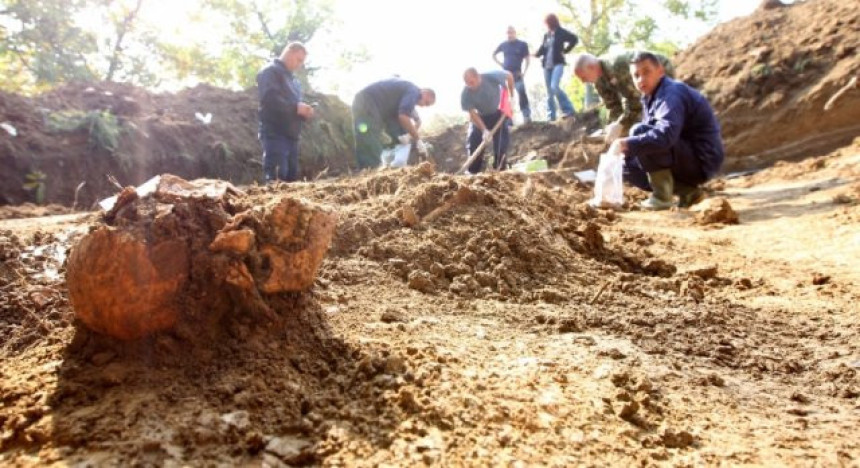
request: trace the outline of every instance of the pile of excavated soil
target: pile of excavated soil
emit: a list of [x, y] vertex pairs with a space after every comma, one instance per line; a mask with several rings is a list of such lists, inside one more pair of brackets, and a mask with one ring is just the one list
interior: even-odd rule
[[757, 10], [749, 16], [721, 24], [676, 57], [675, 63], [679, 78], [701, 89], [717, 111], [722, 127], [727, 154], [726, 170], [763, 167], [777, 160], [789, 160], [829, 151], [847, 144], [860, 133], [860, 88], [849, 91], [827, 112], [823, 106], [833, 94], [860, 73], [860, 20], [854, 3], [837, 0], [814, 0]]
[[[812, 320], [738, 304], [730, 298], [737, 294], [768, 296], [774, 290], [766, 281], [719, 265], [681, 265], [671, 259], [681, 242], [628, 227], [616, 212], [590, 209], [585, 203], [592, 193], [562, 170], [530, 175], [504, 173], [465, 178], [437, 173], [427, 164], [404, 170], [388, 170], [342, 180], [250, 188], [230, 201], [230, 206], [264, 206], [286, 194], [336, 208], [340, 221], [313, 291], [269, 298], [274, 320], [231, 306], [221, 293], [191, 294], [187, 303], [221, 309], [216, 335], [201, 339], [212, 328], [183, 325], [138, 341], [121, 342], [99, 335], [73, 321], [62, 278], [48, 282], [54, 303], [38, 309], [35, 294], [19, 294], [4, 312], [17, 319], [5, 325], [0, 367], [0, 463], [191, 464], [466, 464], [478, 460], [575, 463], [569, 448], [597, 463], [702, 460], [740, 462], [760, 459], [724, 452], [741, 441], [724, 439], [738, 423], [765, 437], [764, 443], [798, 435], [803, 425], [794, 421], [822, 404], [844, 411], [860, 394], [860, 375], [849, 364], [829, 365], [833, 352], [848, 359], [857, 348], [849, 328], [835, 319]], [[65, 249], [71, 242], [64, 230], [39, 233], [40, 242], [4, 234], [4, 266], [2, 286], [27, 291], [40, 285], [38, 264], [18, 263], [18, 253], [32, 244]], [[205, 245], [224, 217], [188, 217], [179, 209], [180, 224], [203, 219], [196, 242]], [[844, 286], [837, 280], [814, 287], [823, 294], [837, 294]], [[849, 417], [836, 417], [816, 434], [836, 440], [830, 432]], [[842, 439], [839, 446], [850, 452], [857, 445]], [[773, 399], [761, 411], [762, 393]], [[78, 224], [76, 237], [89, 229]]]
[[[262, 179], [261, 147], [257, 137], [257, 98], [255, 89], [238, 92], [202, 85], [173, 94], [154, 94], [130, 85], [113, 83], [68, 85], [31, 98], [0, 92], [0, 121], [13, 126], [17, 135], [13, 136], [2, 130], [3, 137], [0, 141], [0, 161], [6, 169], [0, 175], [0, 205], [15, 205], [30, 201], [71, 205], [77, 200], [79, 208], [85, 209], [116, 190], [106, 176], [114, 176], [121, 185], [138, 185], [160, 173], [172, 173], [187, 179], [203, 177], [218, 178], [238, 184], [249, 184]], [[327, 168], [327, 175], [349, 174], [352, 157], [351, 117], [348, 107], [337, 98], [310, 92], [306, 98], [317, 105], [317, 118], [305, 126], [301, 146], [301, 177], [312, 179]], [[56, 124], [69, 124], [75, 115], [103, 110], [116, 119], [117, 148], [107, 148], [93, 139], [92, 135], [102, 135], [98, 129], [82, 128], [72, 131], [57, 130]], [[24, 188], [29, 176], [43, 173], [41, 181], [45, 199], [37, 200], [35, 188]], [[211, 121], [207, 124], [195, 117], [198, 113], [204, 117], [211, 113]]]
[[[154, 223], [149, 236], [175, 237], [201, 252], [233, 212], [268, 203], [285, 193], [337, 207], [341, 220], [314, 292], [266, 296], [273, 315], [255, 313], [229, 294], [229, 289], [204, 287], [206, 277], [218, 277], [213, 264], [197, 253], [190, 285], [181, 299], [189, 315], [173, 328], [142, 339], [122, 342], [96, 333], [74, 320], [62, 276], [40, 279], [49, 259], [53, 268], [62, 268], [60, 257], [40, 254], [41, 263], [27, 263], [25, 242], [8, 233], [3, 236], [3, 289], [17, 291], [4, 297], [2, 359], [26, 364], [37, 374], [25, 374], [19, 366], [3, 366], [0, 451], [10, 454], [40, 453], [43, 461], [66, 459], [129, 463], [181, 460], [236, 462], [274, 456], [284, 461], [320, 461], [341, 449], [332, 438], [337, 426], [364, 435], [375, 445], [384, 446], [404, 415], [414, 414], [425, 420], [442, 417], [421, 395], [421, 381], [432, 377], [412, 373], [410, 351], [380, 348], [357, 348], [332, 334], [325, 318], [342, 303], [337, 291], [348, 285], [397, 284], [432, 301], [466, 301], [478, 298], [525, 304], [594, 303], [596, 288], [615, 277], [652, 291], [675, 288], [674, 266], [650, 256], [645, 247], [651, 242], [642, 236], [622, 236], [609, 245], [600, 232], [616, 220], [613, 212], [593, 210], [584, 203], [591, 190], [560, 174], [496, 174], [464, 179], [437, 173], [427, 164], [407, 170], [386, 171], [349, 180], [250, 188], [247, 194], [234, 194], [225, 202], [185, 206], [180, 203], [166, 211], [139, 199], [113, 211], [108, 223], [139, 230], [141, 223]], [[38, 233], [32, 244], [63, 252], [87, 230], [97, 230], [97, 222], [91, 229], [77, 228], [71, 238], [65, 233]], [[581, 328], [580, 319], [543, 318], [539, 322], [562, 331]], [[172, 232], [194, 232], [195, 236], [181, 237]], [[387, 319], [397, 322], [398, 311]]]
[[[574, 119], [565, 119], [558, 123], [544, 122], [533, 122], [512, 128], [508, 153], [508, 160], [511, 164], [528, 159], [545, 159], [551, 167], [579, 169], [596, 166], [596, 157], [602, 149], [603, 145], [586, 144], [582, 138], [600, 127], [598, 111], [580, 113]], [[457, 125], [426, 139], [432, 146], [433, 150], [431, 154], [441, 172], [453, 173], [459, 170], [468, 158], [467, 147], [468, 125]], [[489, 151], [485, 151], [485, 157], [489, 158]]]

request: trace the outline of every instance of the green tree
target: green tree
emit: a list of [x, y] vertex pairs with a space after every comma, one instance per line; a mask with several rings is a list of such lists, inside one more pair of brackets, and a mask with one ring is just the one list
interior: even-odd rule
[[20, 88], [35, 87], [44, 87], [49, 84], [67, 80], [92, 80], [98, 76], [89, 66], [87, 56], [97, 50], [96, 36], [80, 27], [73, 18], [87, 6], [87, 0], [3, 0], [0, 4], [0, 26], [2, 30], [2, 41], [0, 45], [0, 54], [5, 74], [16, 78], [11, 84]]
[[[204, 0], [201, 14], [192, 20], [199, 24], [204, 24], [211, 30], [225, 33], [211, 41], [188, 44], [166, 42], [160, 45], [162, 54], [176, 73], [177, 78], [184, 79], [193, 76], [216, 85], [248, 87], [255, 84], [255, 76], [266, 60], [278, 55], [287, 43], [293, 41], [309, 42], [332, 14], [332, 5], [330, 1], [293, 0], [286, 2], [271, 0]], [[300, 77], [307, 85], [307, 74], [314, 70], [305, 70]]]

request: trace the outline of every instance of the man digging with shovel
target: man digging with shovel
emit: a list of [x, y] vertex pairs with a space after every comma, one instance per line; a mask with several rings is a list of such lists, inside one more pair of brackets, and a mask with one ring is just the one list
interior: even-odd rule
[[485, 146], [492, 143], [494, 159], [492, 169], [501, 170], [507, 167], [506, 154], [510, 139], [508, 123], [511, 115], [510, 97], [514, 95], [514, 76], [508, 71], [496, 71], [479, 74], [475, 68], [469, 68], [464, 73], [464, 81], [466, 85], [461, 96], [461, 108], [469, 113], [470, 125], [467, 146], [470, 157], [464, 166], [472, 175], [481, 172], [484, 168], [484, 162], [481, 155]]

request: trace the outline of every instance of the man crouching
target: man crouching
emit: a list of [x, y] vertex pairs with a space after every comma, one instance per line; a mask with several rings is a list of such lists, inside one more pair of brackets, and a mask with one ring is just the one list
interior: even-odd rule
[[642, 94], [643, 120], [631, 128], [629, 137], [616, 140], [609, 153], [623, 153], [625, 158], [624, 180], [635, 186], [653, 193], [640, 206], [650, 210], [664, 210], [673, 206], [673, 195], [679, 195], [678, 207], [687, 208], [703, 200], [705, 194], [699, 186], [716, 175], [725, 159], [718, 121], [707, 99], [698, 91], [684, 83], [668, 77], [655, 54], [640, 51], [631, 58], [630, 71], [637, 88]]

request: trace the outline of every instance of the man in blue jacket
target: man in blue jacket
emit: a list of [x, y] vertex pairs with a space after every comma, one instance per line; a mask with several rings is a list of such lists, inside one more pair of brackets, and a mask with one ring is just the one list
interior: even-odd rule
[[301, 101], [301, 87], [294, 73], [303, 66], [307, 53], [305, 48], [300, 42], [291, 42], [284, 48], [279, 58], [275, 59], [258, 73], [256, 78], [259, 98], [259, 137], [263, 146], [263, 164], [264, 182], [269, 183], [276, 180], [291, 182], [298, 179], [299, 139], [303, 121], [313, 117], [314, 111], [311, 106]]
[[352, 111], [354, 127], [356, 159], [359, 169], [378, 167], [381, 163], [381, 154], [384, 148], [382, 137], [385, 132], [392, 142], [413, 143], [418, 153], [427, 156], [427, 147], [420, 137], [418, 131], [420, 122], [415, 106], [429, 106], [435, 103], [435, 92], [428, 88], [420, 88], [411, 82], [398, 78], [391, 78], [372, 83], [357, 93], [352, 104]]
[[659, 60], [653, 53], [639, 52], [631, 58], [630, 71], [637, 88], [642, 94], [643, 120], [630, 129], [630, 137], [616, 140], [610, 149], [610, 153], [624, 154], [625, 162], [624, 179], [633, 185], [653, 193], [641, 204], [644, 209], [663, 210], [673, 206], [673, 195], [679, 195], [678, 207], [687, 208], [701, 201], [705, 195], [699, 185], [714, 177], [720, 169], [724, 159], [724, 152], [720, 134], [720, 127], [714, 112], [705, 97], [696, 90], [682, 82], [668, 78]]

